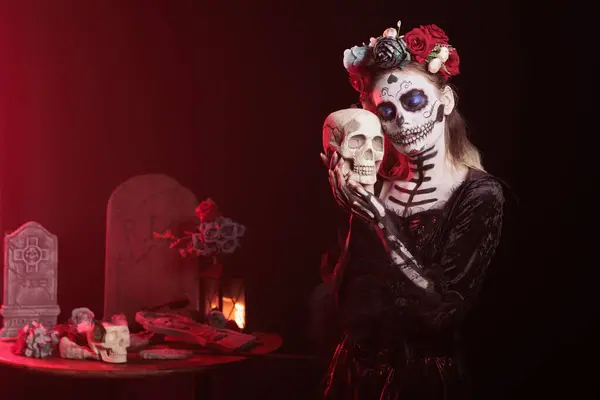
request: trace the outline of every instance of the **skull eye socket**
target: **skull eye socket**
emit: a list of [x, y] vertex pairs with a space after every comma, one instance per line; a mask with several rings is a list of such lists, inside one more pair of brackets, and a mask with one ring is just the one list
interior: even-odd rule
[[390, 102], [382, 102], [377, 106], [377, 110], [380, 117], [383, 121], [391, 121], [395, 119], [396, 118], [397, 110], [394, 104]]
[[381, 136], [378, 136], [373, 139], [373, 146], [376, 151], [382, 151], [384, 150], [383, 139]]
[[420, 110], [424, 108], [428, 103], [428, 99], [423, 90], [417, 89], [412, 89], [400, 97], [400, 103], [404, 109], [410, 112], [415, 112]]
[[351, 149], [355, 149], [360, 147], [365, 143], [366, 139], [367, 138], [363, 135], [359, 134], [348, 138], [348, 147]]

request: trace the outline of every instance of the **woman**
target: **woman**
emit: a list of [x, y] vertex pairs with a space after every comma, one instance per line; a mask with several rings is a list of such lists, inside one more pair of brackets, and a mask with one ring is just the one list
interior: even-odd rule
[[459, 57], [443, 30], [433, 24], [414, 29], [401, 37], [395, 28], [387, 29], [382, 36], [363, 46], [355, 46], [344, 53], [344, 63], [364, 108], [380, 116], [386, 140], [386, 156], [380, 168], [380, 179], [374, 193], [341, 173], [342, 158], [337, 154], [321, 155], [328, 166], [333, 193], [339, 204], [351, 214], [350, 227], [344, 248], [332, 274], [335, 283], [338, 319], [344, 335], [336, 350], [327, 375], [325, 399], [469, 399], [467, 380], [460, 358], [458, 331], [477, 294], [485, 272], [498, 244], [502, 221], [504, 198], [500, 181], [483, 171], [478, 151], [467, 139], [464, 121], [456, 110], [456, 96], [447, 79], [459, 73]]

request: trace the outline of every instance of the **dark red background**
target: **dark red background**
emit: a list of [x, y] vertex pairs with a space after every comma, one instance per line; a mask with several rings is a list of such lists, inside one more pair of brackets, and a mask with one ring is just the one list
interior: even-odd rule
[[546, 323], [568, 311], [567, 318], [575, 318], [567, 302], [579, 303], [571, 295], [549, 308], [548, 284], [558, 262], [560, 238], [560, 222], [551, 219], [559, 205], [546, 198], [549, 183], [559, 181], [562, 172], [544, 139], [553, 126], [533, 110], [544, 99], [537, 90], [544, 85], [528, 35], [531, 21], [543, 19], [537, 10], [535, 18], [521, 3], [462, 1], [327, 3], [287, 5], [247, 2], [185, 1], [0, 1], [0, 106], [2, 230], [9, 232], [28, 220], [37, 220], [60, 238], [59, 299], [63, 320], [73, 307], [88, 306], [101, 315], [103, 300], [105, 214], [107, 201], [114, 187], [136, 174], [167, 173], [194, 191], [199, 198], [212, 197], [225, 213], [248, 227], [243, 248], [229, 267], [248, 279], [249, 320], [258, 329], [282, 332], [288, 352], [311, 352], [305, 333], [307, 297], [317, 282], [320, 257], [335, 237], [337, 207], [332, 199], [319, 157], [321, 125], [328, 113], [358, 101], [341, 63], [343, 50], [377, 35], [401, 18], [405, 29], [433, 22], [444, 28], [461, 55], [461, 75], [455, 79], [460, 98], [459, 107], [469, 123], [474, 142], [483, 152], [486, 169], [508, 181], [521, 201], [500, 257], [510, 266], [491, 286], [503, 297], [495, 302], [498, 328], [487, 357], [496, 381], [508, 389], [534, 377], [545, 356], [575, 338], [562, 332], [585, 332], [585, 328], [564, 329], [566, 319], [549, 329]]

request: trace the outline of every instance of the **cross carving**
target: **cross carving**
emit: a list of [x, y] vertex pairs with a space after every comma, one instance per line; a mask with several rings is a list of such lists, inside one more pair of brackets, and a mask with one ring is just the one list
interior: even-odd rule
[[38, 272], [39, 268], [39, 263], [42, 261], [49, 261], [49, 253], [48, 249], [43, 249], [39, 247], [39, 238], [31, 236], [32, 237], [27, 237], [26, 244], [25, 248], [21, 249], [14, 250], [14, 261], [21, 261], [25, 263], [26, 267], [26, 273]]

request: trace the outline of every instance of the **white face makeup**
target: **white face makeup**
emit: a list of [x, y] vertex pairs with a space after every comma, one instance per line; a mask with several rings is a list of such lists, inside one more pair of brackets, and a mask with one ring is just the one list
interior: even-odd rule
[[451, 90], [448, 86], [442, 91], [438, 90], [425, 76], [418, 72], [407, 70], [393, 70], [380, 76], [374, 83], [371, 95], [376, 112], [381, 121], [383, 130], [385, 134], [399, 152], [406, 155], [416, 155], [433, 146], [444, 134], [444, 116], [450, 114], [454, 106], [454, 98]]

